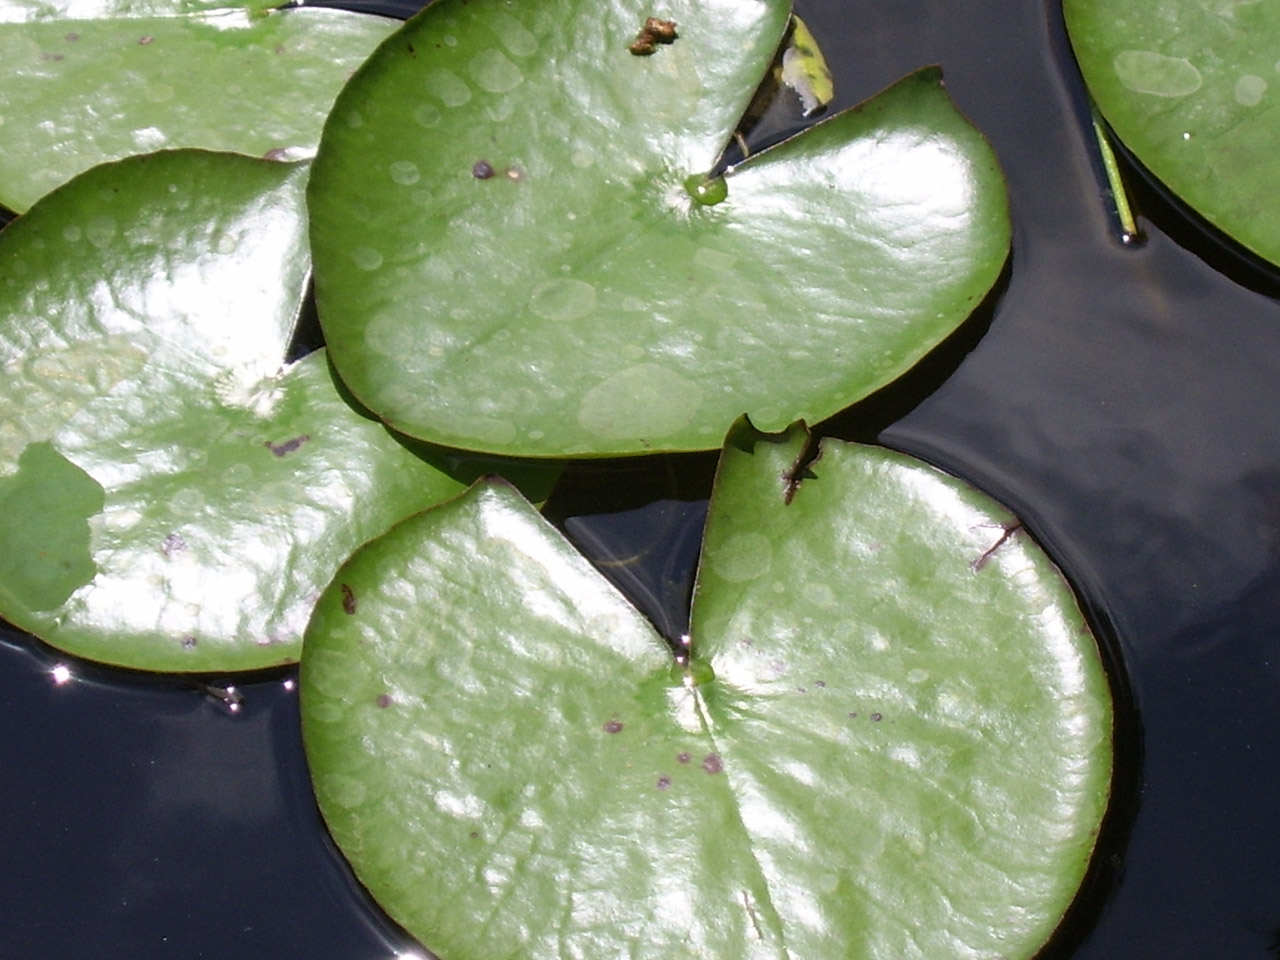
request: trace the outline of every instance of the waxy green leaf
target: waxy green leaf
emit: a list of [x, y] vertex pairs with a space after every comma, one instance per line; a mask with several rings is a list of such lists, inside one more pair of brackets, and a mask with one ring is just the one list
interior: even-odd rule
[[307, 167], [197, 151], [179, 151], [129, 159], [96, 168], [50, 194], [0, 235], [0, 615], [57, 647], [91, 659], [151, 670], [220, 672], [295, 661], [314, 598], [349, 552], [399, 519], [462, 489], [462, 485], [423, 461], [342, 395], [321, 352], [284, 364], [308, 274], [304, 195]]
[[1280, 76], [1277, 72], [1277, 50], [1280, 43], [1280, 5], [1253, 0], [1153, 0], [1139, 4], [1116, 0], [1066, 0], [1064, 7], [1072, 44], [1092, 97], [1117, 136], [1153, 174], [1214, 225], [1257, 254], [1280, 265]]
[[675, 0], [660, 12], [676, 23], [676, 37], [643, 57], [630, 50], [652, 7], [634, 0], [541, 0], [511, 5], [500, 0], [440, 1], [414, 18], [365, 64], [340, 95], [323, 134], [309, 193], [320, 317], [336, 368], [355, 395], [398, 430], [452, 447], [531, 456], [591, 456], [711, 448], [744, 410], [765, 428], [830, 415], [900, 375], [966, 318], [996, 279], [1007, 256], [1009, 226], [1003, 182], [991, 149], [953, 107], [932, 70], [911, 77], [874, 100], [753, 157], [720, 179], [705, 181], [771, 62], [790, 17], [786, 0]]
[[1109, 793], [1112, 710], [1098, 650], [1060, 574], [1004, 510], [954, 479], [897, 453], [828, 441], [818, 461], [798, 471], [807, 435], [762, 436], [740, 423], [728, 440], [713, 496], [693, 608], [690, 656], [676, 659], [645, 619], [511, 489], [493, 482], [405, 522], [360, 550], [323, 594], [307, 632], [301, 671], [304, 739], [322, 813], [357, 875], [390, 914], [444, 960], [552, 957], [917, 958], [1030, 957], [1054, 930], [1084, 876]]
[[165, 148], [194, 147], [298, 159], [311, 157], [333, 98], [352, 71], [397, 24], [384, 18], [323, 9], [270, 10], [268, 3], [219, 0], [93, 0], [0, 0], [0, 204], [21, 212], [44, 193], [82, 171], [103, 161]]

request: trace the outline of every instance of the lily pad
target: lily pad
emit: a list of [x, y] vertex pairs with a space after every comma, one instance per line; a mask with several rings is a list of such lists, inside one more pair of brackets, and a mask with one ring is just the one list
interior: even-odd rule
[[954, 479], [897, 453], [827, 440], [817, 462], [798, 472], [807, 434], [761, 436], [742, 423], [728, 439], [714, 490], [694, 602], [689, 656], [675, 658], [647, 621], [511, 489], [493, 482], [404, 522], [357, 552], [322, 596], [307, 632], [300, 676], [304, 740], [322, 813], [359, 878], [393, 917], [444, 960], [496, 957], [592, 957], [1027, 958], [1049, 938], [1083, 878], [1109, 792], [1112, 708], [1098, 650], [1061, 575], [1002, 508]]
[[462, 485], [425, 462], [344, 398], [321, 351], [291, 365], [283, 363], [308, 276], [304, 196], [307, 167], [197, 151], [177, 151], [104, 164], [48, 195], [0, 234], [0, 589], [0, 615], [55, 646], [93, 660], [152, 670], [209, 672], [256, 668], [296, 660], [314, 597], [351, 550], [401, 518], [462, 489]]
[[997, 278], [1008, 252], [1009, 225], [1003, 181], [990, 146], [953, 108], [934, 69], [912, 76], [879, 97], [748, 159], [721, 178], [706, 180], [769, 67], [789, 20], [786, 0], [675, 0], [660, 9], [675, 25], [675, 38], [642, 57], [630, 50], [652, 7], [641, 2], [440, 0], [412, 20], [363, 65], [339, 97], [321, 140], [309, 194], [320, 317], [336, 368], [356, 396], [399, 431], [454, 447], [528, 456], [595, 456], [712, 448], [744, 410], [766, 429], [832, 414], [900, 375], [965, 319]]
[[1280, 76], [1276, 49], [1280, 41], [1280, 5], [1252, 0], [1155, 0], [1136, 5], [1119, 0], [1066, 0], [1064, 8], [1073, 47], [1093, 99], [1119, 138], [1153, 174], [1214, 225], [1257, 254], [1280, 265]]
[[198, 147], [301, 159], [311, 156], [333, 99], [352, 71], [397, 24], [385, 18], [323, 9], [272, 10], [267, 3], [199, 0], [0, 0], [0, 131], [0, 203], [20, 212], [49, 190], [99, 162], [171, 147]]

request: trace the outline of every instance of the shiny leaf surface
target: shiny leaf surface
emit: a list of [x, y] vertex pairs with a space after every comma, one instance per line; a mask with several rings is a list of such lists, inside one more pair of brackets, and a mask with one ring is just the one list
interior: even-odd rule
[[1277, 71], [1277, 46], [1280, 42], [1280, 6], [1255, 0], [1153, 0], [1137, 5], [1119, 0], [1066, 0], [1064, 6], [1072, 43], [1090, 91], [1108, 123], [1145, 166], [1207, 220], [1262, 257], [1280, 264], [1280, 75]]
[[445, 960], [503, 957], [594, 957], [1027, 958], [1053, 931], [1084, 875], [1108, 795], [1111, 757], [1110, 697], [1095, 643], [1058, 571], [1000, 507], [957, 481], [898, 453], [829, 441], [810, 471], [795, 474], [806, 434], [759, 435], [744, 424], [736, 427], [721, 461], [693, 608], [692, 659], [680, 664], [647, 622], [510, 488], [492, 482], [401, 524], [357, 553], [322, 596], [303, 645], [302, 688], [304, 737], [321, 811], [359, 877], [390, 914]]
[[322, 351], [289, 366], [283, 363], [309, 270], [303, 201], [307, 167], [197, 151], [176, 151], [100, 166], [50, 194], [0, 234], [0, 611], [6, 619], [62, 649], [96, 660], [151, 670], [204, 671], [257, 668], [295, 660], [314, 597], [350, 551], [397, 520], [463, 488], [410, 452], [376, 421], [352, 408], [337, 387]]
[[519, 4], [442, 1], [425, 10], [376, 53], [343, 90], [323, 135], [310, 190], [319, 311], [336, 368], [355, 394], [396, 429], [449, 446], [531, 456], [589, 456], [712, 448], [744, 410], [765, 428], [833, 413], [901, 374], [960, 323], [994, 282], [1007, 255], [1009, 227], [1002, 179], [990, 147], [954, 109], [932, 70], [910, 77], [880, 97], [742, 163], [722, 179], [705, 181], [771, 62], [790, 15], [783, 0], [681, 0], [664, 8], [678, 35], [642, 57], [631, 48], [650, 8], [634, 0], [540, 0]]
[[394, 20], [333, 10], [267, 10], [267, 4], [178, 0], [174, 2], [0, 0], [0, 204], [21, 212], [44, 193], [82, 171], [105, 160], [172, 147], [196, 147], [299, 159], [311, 156], [333, 99], [351, 72], [395, 26]]

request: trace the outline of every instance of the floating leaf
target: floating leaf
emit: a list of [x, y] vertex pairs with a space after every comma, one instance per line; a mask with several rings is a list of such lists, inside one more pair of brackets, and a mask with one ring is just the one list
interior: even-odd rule
[[152, 670], [191, 671], [246, 669], [295, 660], [314, 597], [350, 551], [399, 519], [463, 488], [411, 453], [376, 421], [354, 410], [337, 389], [323, 352], [283, 365], [308, 273], [304, 201], [306, 167], [189, 150], [130, 159], [96, 168], [55, 191], [0, 233], [0, 584], [0, 615], [58, 647], [97, 660]]
[[991, 149], [948, 101], [933, 70], [912, 76], [880, 97], [752, 158], [720, 179], [706, 180], [770, 64], [790, 17], [783, 0], [680, 0], [661, 9], [677, 25], [675, 38], [642, 57], [630, 49], [651, 8], [635, 0], [603, 6], [589, 0], [546, 0], [517, 4], [441, 0], [413, 19], [365, 64], [340, 96], [323, 135], [310, 190], [319, 312], [335, 365], [353, 393], [396, 429], [449, 446], [531, 456], [587, 456], [711, 448], [744, 410], [766, 428], [829, 415], [901, 374], [962, 322], [994, 282], [1007, 255], [1009, 228], [1003, 182]]
[[682, 666], [644, 618], [511, 489], [492, 482], [409, 520], [360, 550], [323, 594], [307, 633], [302, 665], [303, 733], [321, 810], [361, 881], [393, 917], [442, 958], [599, 957], [1027, 958], [1050, 936], [1084, 876], [1109, 791], [1111, 715], [1108, 688], [1095, 644], [1059, 572], [1001, 508], [957, 481], [898, 453], [828, 441], [818, 462], [797, 472], [806, 435], [762, 436], [740, 425], [722, 454], [693, 608], [691, 656]]
[[1277, 45], [1280, 41], [1280, 6], [1255, 0], [1158, 0], [1137, 5], [1119, 0], [1066, 0], [1064, 8], [1074, 49], [1094, 101], [1118, 136], [1151, 172], [1213, 224], [1262, 257], [1280, 264], [1280, 76], [1277, 72]]
[[50, 189], [101, 161], [172, 147], [200, 147], [298, 159], [311, 156], [334, 97], [351, 72], [397, 24], [384, 18], [323, 9], [270, 10], [266, 3], [219, 0], [94, 0], [0, 0], [0, 130], [0, 203], [20, 212]]

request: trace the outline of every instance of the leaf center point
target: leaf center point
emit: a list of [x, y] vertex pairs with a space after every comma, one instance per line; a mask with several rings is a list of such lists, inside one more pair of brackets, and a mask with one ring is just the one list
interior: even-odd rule
[[719, 204], [727, 198], [728, 190], [727, 183], [723, 176], [712, 178], [702, 175], [695, 174], [687, 178], [684, 182], [685, 189], [692, 198], [699, 204], [707, 206]]

